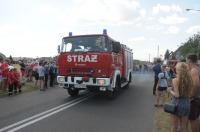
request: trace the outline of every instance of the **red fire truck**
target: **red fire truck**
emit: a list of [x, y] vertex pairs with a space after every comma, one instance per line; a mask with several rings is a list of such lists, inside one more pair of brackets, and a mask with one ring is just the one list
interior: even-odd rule
[[68, 90], [69, 95], [73, 96], [77, 96], [80, 90], [98, 91], [102, 91], [111, 99], [115, 99], [117, 91], [121, 88], [128, 88], [130, 84], [132, 79], [133, 57], [132, 49], [128, 48], [127, 46], [116, 41], [108, 36], [106, 30], [103, 30], [103, 34], [78, 35], [73, 36], [71, 31], [68, 36], [63, 38], [62, 41], [62, 45], [58, 47], [59, 56], [58, 57], [59, 77], [58, 75], [57, 80], [60, 86]]

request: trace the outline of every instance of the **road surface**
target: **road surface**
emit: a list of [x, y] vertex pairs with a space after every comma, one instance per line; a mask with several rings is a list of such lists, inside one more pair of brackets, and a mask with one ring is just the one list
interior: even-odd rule
[[154, 123], [155, 109], [153, 105], [155, 101], [155, 97], [152, 93], [153, 79], [153, 74], [134, 74], [132, 83], [129, 89], [121, 90], [118, 94], [116, 100], [108, 100], [104, 95], [97, 93], [91, 93], [86, 91], [82, 91], [78, 97], [70, 97], [65, 89], [57, 87], [51, 88], [46, 91], [40, 91], [38, 90], [23, 94], [10, 97], [0, 98], [0, 132], [6, 131], [15, 132], [13, 131], [24, 132], [154, 132]]

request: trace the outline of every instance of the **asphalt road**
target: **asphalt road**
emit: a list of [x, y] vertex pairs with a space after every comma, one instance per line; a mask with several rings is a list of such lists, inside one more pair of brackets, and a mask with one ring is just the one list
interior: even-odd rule
[[69, 96], [66, 90], [58, 87], [51, 88], [46, 91], [35, 91], [28, 93], [23, 94], [10, 97], [0, 98], [0, 131], [8, 131], [12, 132], [16, 131], [23, 132], [154, 132], [154, 121], [155, 109], [153, 105], [155, 101], [155, 96], [152, 95], [153, 78], [153, 74], [134, 74], [133, 81], [129, 89], [123, 90], [120, 91], [115, 100], [109, 100], [101, 94], [97, 93], [92, 93], [85, 91], [81, 92], [77, 98], [73, 98]]

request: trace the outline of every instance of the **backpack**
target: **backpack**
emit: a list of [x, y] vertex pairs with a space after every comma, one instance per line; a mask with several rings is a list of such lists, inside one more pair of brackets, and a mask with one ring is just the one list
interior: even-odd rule
[[167, 79], [165, 76], [166, 73], [164, 72], [163, 71], [164, 75], [161, 79]]

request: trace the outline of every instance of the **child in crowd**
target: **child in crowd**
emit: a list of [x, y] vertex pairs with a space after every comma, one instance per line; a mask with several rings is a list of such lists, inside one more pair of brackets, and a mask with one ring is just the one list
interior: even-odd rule
[[14, 80], [13, 68], [10, 68], [8, 74], [7, 73], [8, 81], [9, 88], [8, 91], [8, 96], [12, 96], [13, 94]]
[[[165, 73], [166, 66], [164, 65], [162, 65], [161, 70], [162, 72], [158, 74], [158, 78], [159, 78], [157, 86], [157, 102], [154, 106], [156, 107], [161, 106], [161, 108], [164, 104], [165, 98], [165, 93], [167, 89], [168, 85], [169, 78], [170, 78], [168, 74], [167, 73], [166, 71]], [[160, 98], [162, 92], [163, 97], [161, 105], [159, 105], [159, 102]]]
[[17, 94], [17, 87], [19, 90], [18, 92], [21, 93], [21, 89], [20, 78], [20, 74], [15, 67], [13, 70], [14, 80], [14, 84], [13, 82], [14, 88], [14, 94]]

